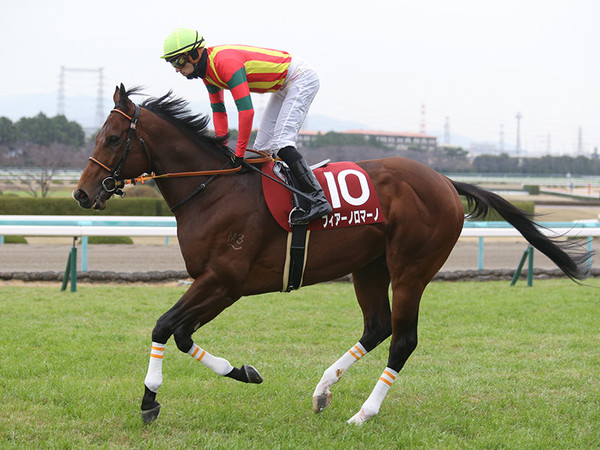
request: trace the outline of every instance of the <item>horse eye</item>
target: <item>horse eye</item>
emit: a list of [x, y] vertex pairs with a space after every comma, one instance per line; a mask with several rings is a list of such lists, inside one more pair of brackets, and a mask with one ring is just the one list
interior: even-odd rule
[[116, 135], [112, 135], [107, 138], [106, 143], [110, 146], [115, 146], [119, 143], [120, 139], [120, 137]]

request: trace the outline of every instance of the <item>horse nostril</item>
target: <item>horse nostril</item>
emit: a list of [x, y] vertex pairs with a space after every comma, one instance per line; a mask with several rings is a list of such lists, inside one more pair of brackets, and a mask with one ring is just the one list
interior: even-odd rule
[[87, 202], [88, 198], [87, 194], [81, 189], [77, 189], [73, 194], [73, 198], [77, 201], [81, 203], [83, 203]]

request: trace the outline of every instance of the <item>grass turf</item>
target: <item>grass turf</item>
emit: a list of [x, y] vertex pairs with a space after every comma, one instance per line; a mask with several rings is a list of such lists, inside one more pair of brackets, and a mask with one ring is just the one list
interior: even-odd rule
[[509, 288], [507, 282], [432, 283], [425, 292], [420, 311], [419, 346], [392, 387], [379, 415], [360, 428], [344, 423], [362, 406], [387, 362], [387, 341], [351, 368], [334, 388], [332, 405], [319, 415], [312, 413], [312, 393], [324, 370], [355, 343], [362, 333], [362, 318], [350, 284], [321, 284], [289, 294], [269, 294], [242, 299], [196, 333], [195, 340], [202, 347], [238, 366], [245, 363], [255, 365], [266, 381], [260, 385], [248, 385], [218, 376], [179, 351], [171, 339], [167, 345], [164, 362], [164, 381], [157, 398], [164, 408], [157, 422], [145, 427], [138, 415], [150, 347], [150, 333], [156, 319], [177, 300], [185, 288], [132, 285], [106, 286], [79, 285], [77, 293], [59, 292], [59, 287], [3, 286], [0, 290], [0, 343], [0, 447], [237, 448], [593, 448], [600, 442], [600, 347], [598, 281], [590, 280], [591, 288], [563, 280], [535, 281], [533, 289], [523, 285]]

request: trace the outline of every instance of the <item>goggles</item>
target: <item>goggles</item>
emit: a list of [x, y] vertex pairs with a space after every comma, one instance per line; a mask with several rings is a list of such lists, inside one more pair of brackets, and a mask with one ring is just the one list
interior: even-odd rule
[[174, 68], [179, 69], [180, 69], [185, 66], [185, 64], [189, 62], [189, 57], [187, 53], [185, 54], [178, 55], [168, 61]]

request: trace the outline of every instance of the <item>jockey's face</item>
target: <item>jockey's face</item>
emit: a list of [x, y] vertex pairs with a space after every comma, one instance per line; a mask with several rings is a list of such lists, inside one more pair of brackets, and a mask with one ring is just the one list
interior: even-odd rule
[[195, 68], [195, 64], [197, 64], [204, 49], [200, 49], [200, 51], [194, 50], [191, 52], [186, 53], [172, 59], [170, 62], [178, 73], [180, 73], [186, 77], [194, 72]]
[[194, 70], [194, 67], [192, 63], [188, 62], [183, 67], [179, 68], [175, 68], [176, 72], [180, 73], [184, 76], [186, 77], [191, 74]]

